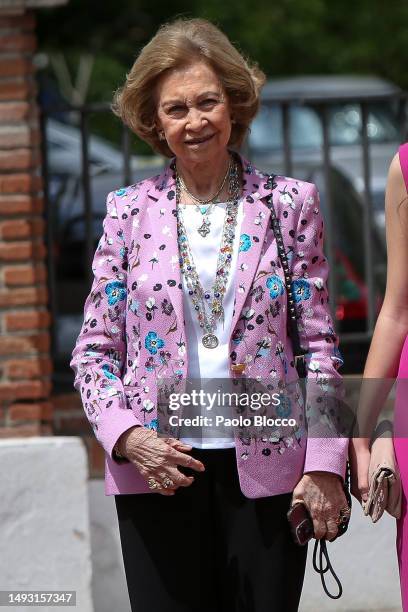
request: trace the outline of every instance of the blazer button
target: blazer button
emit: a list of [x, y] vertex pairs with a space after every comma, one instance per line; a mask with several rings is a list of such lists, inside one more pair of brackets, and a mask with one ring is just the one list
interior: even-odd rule
[[244, 363], [239, 363], [231, 365], [231, 370], [235, 372], [241, 373], [245, 370], [246, 366], [246, 364]]

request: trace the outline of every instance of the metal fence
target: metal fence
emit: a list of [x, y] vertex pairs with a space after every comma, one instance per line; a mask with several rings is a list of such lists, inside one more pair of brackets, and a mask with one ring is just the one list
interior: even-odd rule
[[[64, 272], [57, 266], [56, 247], [56, 234], [59, 199], [52, 191], [55, 170], [52, 163], [53, 149], [49, 140], [48, 123], [54, 119], [57, 112], [69, 112], [71, 117], [76, 116], [75, 129], [80, 140], [78, 185], [81, 195], [84, 235], [82, 254], [82, 281], [76, 285], [75, 278], [68, 293], [77, 292], [78, 301], [73, 313], [76, 317], [77, 330], [83, 311], [83, 303], [92, 283], [92, 272], [91, 265], [95, 248], [95, 234], [94, 230], [95, 204], [92, 186], [94, 178], [90, 170], [93, 164], [91, 135], [89, 127], [91, 115], [111, 112], [108, 104], [94, 104], [77, 107], [41, 108], [41, 118], [44, 194], [46, 205], [45, 215], [47, 223], [46, 241], [48, 256], [49, 306], [54, 324], [52, 331], [52, 356], [56, 365], [55, 384], [56, 391], [65, 384], [70, 385], [72, 374], [68, 367], [68, 358], [73, 346], [66, 346], [65, 351], [61, 351], [59, 321], [59, 312], [66, 299], [58, 295]], [[341, 346], [347, 346], [368, 343], [373, 333], [377, 312], [378, 292], [374, 271], [373, 234], [375, 230], [373, 226], [372, 167], [371, 143], [369, 131], [369, 113], [371, 103], [391, 102], [398, 105], [399, 141], [404, 141], [406, 124], [405, 113], [405, 94], [365, 98], [347, 97], [337, 100], [313, 99], [313, 107], [320, 120], [322, 133], [322, 143], [320, 151], [323, 182], [326, 202], [325, 211], [325, 248], [331, 267], [329, 286], [332, 308], [335, 313], [338, 293], [338, 277], [335, 264], [335, 247], [336, 229], [333, 214], [334, 199], [332, 174], [333, 164], [333, 145], [330, 139], [329, 114], [331, 106], [337, 102], [359, 105], [361, 119], [361, 141], [358, 146], [362, 165], [362, 180], [361, 255], [364, 265], [364, 274], [362, 281], [366, 290], [366, 315], [363, 328], [347, 332], [341, 331]], [[296, 100], [274, 99], [273, 104], [279, 107], [282, 118], [283, 147], [279, 152], [280, 164], [286, 176], [292, 176], [296, 169], [295, 155], [291, 141], [291, 104], [305, 104], [301, 99]], [[138, 177], [132, 168], [131, 139], [135, 137], [123, 125], [121, 141], [121, 169], [115, 173], [115, 180], [120, 183], [111, 185], [105, 193], [120, 186], [132, 184]], [[242, 152], [252, 160], [253, 151], [249, 141]], [[274, 168], [261, 168], [270, 171]], [[73, 342], [76, 336], [72, 333]]]
[[[362, 176], [364, 187], [362, 195], [363, 211], [361, 226], [361, 257], [364, 262], [364, 276], [363, 281], [367, 289], [367, 316], [365, 330], [341, 333], [341, 343], [369, 342], [374, 330], [376, 318], [376, 285], [374, 276], [373, 225], [372, 160], [370, 152], [372, 146], [369, 136], [369, 111], [372, 104], [393, 104], [397, 107], [395, 118], [399, 126], [399, 143], [404, 142], [406, 138], [407, 128], [406, 103], [407, 97], [405, 93], [371, 95], [369, 97], [344, 95], [329, 100], [315, 96], [312, 102], [305, 103], [303, 97], [287, 99], [275, 97], [268, 103], [280, 106], [282, 114], [283, 139], [282, 158], [284, 173], [288, 176], [294, 176], [293, 151], [291, 144], [291, 120], [290, 109], [294, 104], [305, 105], [313, 108], [319, 118], [322, 130], [322, 139], [321, 154], [323, 173], [323, 184], [326, 195], [325, 220], [325, 249], [330, 265], [329, 290], [332, 313], [336, 310], [336, 296], [338, 296], [338, 280], [336, 272], [334, 240], [336, 229], [333, 220], [334, 201], [331, 169], [333, 168], [332, 153], [334, 148], [330, 140], [329, 131], [329, 112], [332, 107], [350, 104], [359, 106], [361, 121], [361, 144], [359, 145], [362, 164]], [[252, 157], [252, 148], [248, 147], [248, 157]], [[384, 171], [388, 170], [386, 160], [384, 160]]]

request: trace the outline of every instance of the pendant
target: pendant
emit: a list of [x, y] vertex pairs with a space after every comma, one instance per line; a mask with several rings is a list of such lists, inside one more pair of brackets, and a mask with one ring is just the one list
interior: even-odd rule
[[209, 333], [205, 335], [204, 335], [202, 339], [202, 344], [203, 344], [205, 348], [215, 348], [218, 346], [219, 342], [217, 336], [213, 334]]
[[206, 237], [210, 231], [210, 222], [204, 219], [202, 225], [198, 228], [198, 232], [202, 237]]

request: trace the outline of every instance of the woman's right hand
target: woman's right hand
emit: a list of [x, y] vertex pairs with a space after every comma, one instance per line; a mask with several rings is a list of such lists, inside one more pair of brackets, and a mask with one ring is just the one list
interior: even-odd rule
[[166, 496], [174, 495], [177, 488], [190, 486], [194, 480], [194, 476], [187, 476], [178, 470], [177, 465], [188, 467], [199, 472], [205, 471], [204, 464], [186, 453], [193, 447], [173, 438], [160, 438], [155, 430], [149, 429], [139, 426], [135, 426], [122, 434], [117, 443], [118, 450], [123, 455], [135, 466], [146, 481], [152, 478], [161, 485], [167, 478], [174, 483], [166, 488], [161, 486], [152, 490]]
[[367, 501], [369, 486], [369, 470], [371, 454], [369, 447], [369, 440], [366, 438], [352, 438], [349, 443], [349, 453], [351, 476], [351, 492], [356, 499], [361, 503]]

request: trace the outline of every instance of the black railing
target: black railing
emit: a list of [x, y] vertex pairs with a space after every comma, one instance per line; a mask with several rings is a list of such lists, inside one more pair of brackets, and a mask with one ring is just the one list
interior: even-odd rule
[[[68, 367], [69, 356], [74, 346], [61, 346], [63, 319], [59, 316], [62, 311], [77, 322], [67, 323], [77, 330], [66, 337], [68, 344], [75, 342], [83, 312], [83, 303], [92, 283], [92, 272], [91, 265], [98, 236], [95, 227], [96, 219], [101, 224], [102, 209], [99, 202], [96, 212], [94, 186], [104, 173], [94, 175], [92, 168], [95, 163], [92, 139], [89, 128], [90, 116], [99, 113], [111, 113], [109, 104], [93, 104], [80, 107], [69, 106], [41, 109], [44, 193], [46, 205], [48, 263], [49, 305], [54, 323], [52, 331], [52, 351], [55, 367], [55, 386], [57, 390], [71, 384], [72, 374]], [[405, 95], [399, 95], [372, 97], [368, 99], [352, 97], [335, 100], [313, 99], [313, 108], [318, 114], [322, 128], [321, 163], [322, 184], [318, 185], [325, 193], [325, 248], [331, 267], [329, 287], [333, 312], [338, 308], [339, 284], [339, 272], [336, 263], [336, 239], [335, 201], [337, 193], [333, 184], [333, 145], [330, 140], [329, 119], [330, 105], [337, 102], [359, 104], [361, 117], [361, 142], [358, 146], [361, 153], [363, 190], [362, 195], [361, 247], [360, 256], [364, 263], [364, 274], [362, 280], [367, 311], [360, 327], [350, 331], [343, 327], [341, 321], [336, 321], [341, 337], [342, 346], [368, 342], [372, 335], [378, 310], [378, 283], [375, 276], [374, 261], [378, 253], [373, 251], [375, 229], [373, 221], [373, 213], [371, 145], [369, 130], [369, 103], [386, 101], [398, 103], [399, 141], [403, 142], [405, 135]], [[73, 227], [77, 219], [83, 225], [79, 232], [78, 244], [73, 238], [72, 258], [65, 253], [66, 260], [75, 269], [75, 258], [80, 250], [81, 261], [76, 275], [62, 267], [61, 251], [71, 243], [64, 244], [59, 207], [64, 199], [70, 174], [69, 168], [55, 168], [52, 161], [53, 147], [47, 125], [57, 111], [76, 115], [75, 131], [81, 147], [72, 149], [80, 155], [73, 193], [81, 194], [82, 210], [67, 223]], [[297, 171], [298, 165], [291, 141], [291, 104], [306, 104], [302, 99], [284, 99], [276, 99], [270, 103], [281, 107], [283, 146], [279, 152], [275, 152], [286, 175], [291, 176]], [[112, 177], [112, 184], [106, 186], [106, 192], [131, 183], [140, 178], [139, 171], [134, 169], [131, 152], [132, 135], [123, 125], [120, 152], [122, 161], [120, 172], [116, 163], [115, 173], [106, 175]], [[243, 153], [253, 160], [254, 151], [248, 141]], [[56, 194], [52, 186], [54, 176], [58, 177]], [[385, 244], [381, 263], [385, 271]], [[159, 172], [153, 168], [151, 174]], [[261, 168], [270, 171], [275, 168]]]

